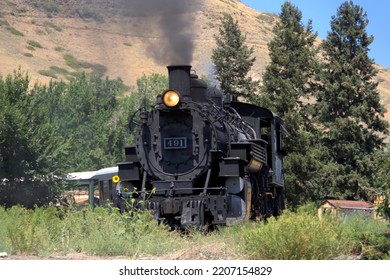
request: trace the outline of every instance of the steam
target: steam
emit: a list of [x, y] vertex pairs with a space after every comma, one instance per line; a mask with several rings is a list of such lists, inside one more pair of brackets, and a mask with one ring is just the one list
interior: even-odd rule
[[[147, 53], [157, 62], [165, 65], [170, 64], [190, 64], [192, 60], [192, 56], [194, 49], [194, 13], [200, 9], [200, 5], [203, 0], [120, 0], [120, 8], [125, 15], [132, 17], [139, 17], [141, 24], [130, 26], [130, 30], [140, 36], [149, 38], [150, 43], [147, 48]], [[157, 37], [152, 34], [159, 34]]]

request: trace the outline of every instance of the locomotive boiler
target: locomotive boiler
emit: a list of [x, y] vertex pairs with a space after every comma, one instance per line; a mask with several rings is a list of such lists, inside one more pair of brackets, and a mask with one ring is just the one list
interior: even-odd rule
[[208, 87], [205, 82], [191, 72], [191, 65], [168, 66], [169, 82], [169, 89], [157, 97], [155, 105], [150, 109], [143, 107], [139, 109], [139, 121], [134, 146], [125, 148], [126, 161], [118, 164], [118, 174], [117, 195], [114, 202], [123, 212], [131, 201], [140, 207], [149, 209], [156, 219], [169, 225], [173, 228], [197, 227], [229, 224], [248, 219], [264, 218], [274, 215], [279, 215], [284, 207], [283, 198], [284, 189], [283, 174], [283, 120], [275, 115], [268, 109], [237, 101], [213, 87]]

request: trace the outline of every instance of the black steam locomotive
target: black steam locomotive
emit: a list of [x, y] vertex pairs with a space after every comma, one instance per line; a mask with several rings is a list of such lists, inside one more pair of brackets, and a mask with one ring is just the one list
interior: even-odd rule
[[137, 201], [152, 212], [156, 219], [167, 223], [172, 227], [202, 226], [228, 224], [238, 221], [279, 215], [284, 208], [283, 155], [282, 139], [283, 129], [283, 120], [267, 109], [233, 100], [214, 87], [210, 88], [191, 71], [191, 66], [168, 66], [169, 78], [169, 89], [159, 96], [153, 108], [149, 111], [145, 108], [140, 108], [139, 113], [140, 122], [134, 146], [125, 148], [126, 162], [118, 163], [118, 178], [116, 203], [123, 211], [128, 201]]

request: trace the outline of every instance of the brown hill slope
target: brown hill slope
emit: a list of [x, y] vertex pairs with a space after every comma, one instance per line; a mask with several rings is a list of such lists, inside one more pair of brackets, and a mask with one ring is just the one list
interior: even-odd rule
[[[133, 0], [138, 6], [128, 6], [126, 0], [52, 0], [6, 0], [0, 2], [0, 58], [1, 62], [0, 73], [3, 77], [11, 73], [20, 66], [22, 70], [29, 72], [32, 82], [46, 83], [52, 79], [67, 79], [77, 71], [98, 71], [112, 78], [121, 77], [127, 85], [134, 86], [136, 79], [144, 74], [159, 73], [166, 73], [165, 65], [178, 62], [153, 59], [155, 49], [164, 56], [165, 52], [162, 40], [165, 36], [159, 27], [160, 23], [158, 16], [148, 12], [151, 7], [141, 7], [143, 1]], [[187, 26], [192, 36], [194, 46], [190, 62], [199, 75], [209, 76], [212, 71], [211, 52], [215, 44], [213, 36], [218, 32], [220, 14], [227, 12], [233, 15], [239, 22], [241, 30], [247, 37], [247, 44], [255, 49], [256, 61], [251, 73], [254, 78], [260, 79], [265, 67], [269, 61], [267, 44], [272, 38], [272, 28], [278, 18], [274, 15], [255, 11], [237, 0], [201, 0], [199, 5], [180, 12], [191, 25]], [[379, 73], [377, 78], [383, 103], [390, 109], [390, 69], [378, 66]], [[179, 25], [185, 23], [178, 18]], [[177, 17], [176, 13], [172, 12], [172, 17]], [[169, 34], [173, 34], [177, 31], [173, 30]]]

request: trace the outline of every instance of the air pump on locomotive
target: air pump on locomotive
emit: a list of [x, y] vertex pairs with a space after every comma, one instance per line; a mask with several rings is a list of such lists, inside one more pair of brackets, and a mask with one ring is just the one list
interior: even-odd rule
[[156, 104], [149, 110], [143, 106], [138, 110], [140, 119], [134, 146], [125, 148], [126, 161], [118, 164], [118, 175], [120, 179], [117, 185], [114, 203], [123, 211], [128, 201], [142, 201], [143, 206], [151, 211], [155, 219], [166, 223], [173, 227], [180, 227], [230, 224], [239, 220], [262, 218], [279, 215], [284, 207], [283, 198], [283, 149], [282, 144], [283, 120], [275, 115], [268, 109], [236, 101], [231, 97], [224, 95], [214, 87], [209, 87], [191, 71], [191, 66], [168, 66], [169, 80], [169, 89], [157, 97]]

